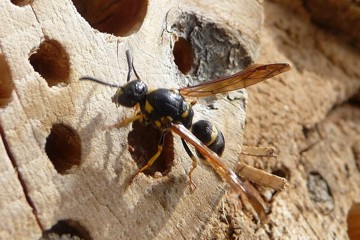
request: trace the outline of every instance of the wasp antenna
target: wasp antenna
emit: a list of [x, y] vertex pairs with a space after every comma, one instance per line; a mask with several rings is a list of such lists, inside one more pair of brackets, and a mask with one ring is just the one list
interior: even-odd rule
[[127, 82], [129, 82], [131, 77], [131, 71], [133, 70], [137, 79], [140, 80], [140, 78], [136, 71], [134, 66], [132, 56], [131, 58], [130, 50], [126, 50], [126, 54], [128, 66], [128, 69]]
[[126, 56], [128, 65], [128, 69], [127, 82], [129, 82], [131, 77], [131, 71], [133, 67], [133, 63], [130, 52], [129, 50], [126, 50]]
[[140, 80], [140, 78], [135, 69], [134, 65], [132, 63], [132, 67], [135, 74], [136, 78]]
[[112, 87], [117, 88], [121, 88], [122, 86], [116, 84], [108, 83], [102, 80], [95, 78], [87, 76], [84, 76], [82, 77], [78, 80], [83, 80], [92, 81], [103, 85]]

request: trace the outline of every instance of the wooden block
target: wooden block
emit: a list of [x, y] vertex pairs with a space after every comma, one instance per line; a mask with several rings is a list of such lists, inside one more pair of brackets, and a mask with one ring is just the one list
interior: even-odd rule
[[[108, 82], [125, 84], [127, 72], [125, 51], [129, 49], [134, 57], [134, 65], [141, 78], [151, 87], [178, 88], [187, 84], [211, 79], [238, 71], [253, 62], [257, 56], [262, 20], [261, 5], [249, 0], [236, 3], [224, 3], [216, 1], [198, 1], [194, 3], [185, 1], [139, 1], [136, 5], [129, 1], [85, 1], [47, 1], [12, 1], [1, 1], [0, 30], [1, 69], [8, 65], [9, 76], [0, 78], [0, 84], [7, 87], [5, 98], [0, 107], [0, 124], [3, 130], [3, 138], [13, 157], [12, 167], [16, 168], [23, 183], [16, 188], [33, 203], [33, 214], [23, 195], [22, 206], [27, 217], [16, 217], [10, 208], [1, 207], [2, 216], [11, 216], [8, 223], [0, 233], [0, 238], [39, 238], [42, 231], [64, 224], [77, 229], [79, 237], [97, 239], [142, 239], [197, 238], [205, 227], [214, 208], [224, 192], [225, 186], [209, 166], [200, 166], [193, 172], [197, 190], [190, 192], [187, 174], [191, 166], [191, 161], [181, 146], [178, 136], [170, 136], [163, 160], [170, 165], [165, 168], [166, 175], [155, 177], [140, 174], [130, 186], [129, 179], [139, 167], [131, 153], [138, 152], [142, 158], [152, 154], [151, 150], [144, 146], [144, 137], [136, 135], [147, 130], [130, 126], [119, 129], [104, 130], [106, 127], [133, 113], [130, 109], [116, 108], [110, 99], [116, 90], [89, 82], [80, 82], [79, 77], [86, 75], [96, 77]], [[209, 100], [203, 100], [195, 107], [196, 119], [204, 118], [212, 121], [220, 127], [228, 141], [224, 156], [229, 166], [234, 167], [241, 148], [247, 95], [243, 89], [229, 101], [223, 96]], [[10, 162], [6, 160], [8, 176], [0, 183], [6, 185], [16, 181], [15, 170], [11, 170]], [[156, 145], [157, 141], [153, 136], [146, 136], [145, 141]], [[21, 223], [27, 226], [14, 232], [11, 228]], [[11, 206], [13, 195], [2, 204]], [[130, 7], [139, 5], [139, 9], [125, 10]]]

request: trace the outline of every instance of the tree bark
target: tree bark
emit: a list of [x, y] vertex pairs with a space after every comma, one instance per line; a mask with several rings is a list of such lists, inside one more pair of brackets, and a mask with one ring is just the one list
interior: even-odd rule
[[[269, 224], [259, 229], [254, 223], [249, 225], [244, 213], [239, 210], [237, 201], [231, 197], [224, 197], [218, 207], [218, 211], [213, 217], [204, 239], [215, 236], [225, 239], [358, 239], [360, 196], [359, 179], [359, 140], [360, 136], [358, 99], [360, 70], [359, 51], [348, 44], [341, 34], [334, 34], [326, 31], [312, 22], [312, 17], [301, 1], [264, 1], [264, 10], [265, 14], [258, 63], [275, 62], [288, 62], [292, 67], [291, 71], [248, 89], [249, 100], [244, 138], [244, 145], [257, 146], [273, 146], [279, 150], [278, 158], [261, 159], [242, 155], [239, 161], [285, 177], [289, 180], [289, 188], [278, 194], [272, 204]], [[325, 15], [334, 8], [329, 5], [345, 1], [328, 1], [329, 9], [323, 7], [320, 14]], [[269, 190], [264, 190], [262, 195], [267, 196]]]

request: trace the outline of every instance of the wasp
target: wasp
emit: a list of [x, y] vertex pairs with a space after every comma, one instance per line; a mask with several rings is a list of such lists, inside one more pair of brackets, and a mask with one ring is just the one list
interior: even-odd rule
[[[133, 122], [138, 121], [145, 125], [152, 125], [161, 132], [157, 151], [150, 159], [145, 166], [137, 170], [132, 179], [149, 167], [153, 164], [162, 152], [164, 143], [165, 136], [170, 130], [180, 136], [185, 150], [192, 160], [192, 167], [188, 174], [190, 180], [190, 184], [194, 184], [192, 180], [192, 174], [197, 166], [197, 159], [189, 148], [188, 143], [194, 147], [198, 156], [205, 159], [213, 168], [218, 175], [239, 195], [245, 194], [253, 207], [261, 219], [265, 219], [266, 214], [264, 208], [255, 195], [254, 190], [236, 175], [236, 173], [223, 162], [220, 158], [225, 146], [225, 141], [222, 132], [211, 123], [205, 120], [193, 123], [194, 112], [192, 107], [197, 101], [187, 101], [186, 98], [193, 98], [206, 97], [247, 87], [255, 84], [289, 70], [290, 68], [289, 64], [284, 63], [280, 63], [261, 65], [252, 65], [244, 70], [229, 76], [192, 86], [185, 87], [178, 89], [168, 89], [160, 88], [150, 91], [145, 83], [141, 80], [136, 71], [129, 51], [126, 52], [128, 67], [127, 83], [124, 85], [112, 84], [99, 79], [87, 76], [81, 77], [80, 80], [87, 80], [118, 89], [112, 99], [116, 106], [120, 106], [137, 109], [132, 117], [126, 118], [113, 126], [119, 128]], [[134, 80], [130, 80], [133, 70], [137, 78]]]

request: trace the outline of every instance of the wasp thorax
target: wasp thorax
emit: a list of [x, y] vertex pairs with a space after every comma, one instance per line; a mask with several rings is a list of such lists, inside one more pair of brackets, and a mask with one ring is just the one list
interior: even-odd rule
[[128, 83], [122, 87], [120, 87], [112, 98], [112, 101], [117, 105], [119, 105], [127, 107], [134, 107], [136, 104], [141, 102], [146, 96], [148, 92], [148, 89], [145, 83], [140, 80], [133, 80]]

